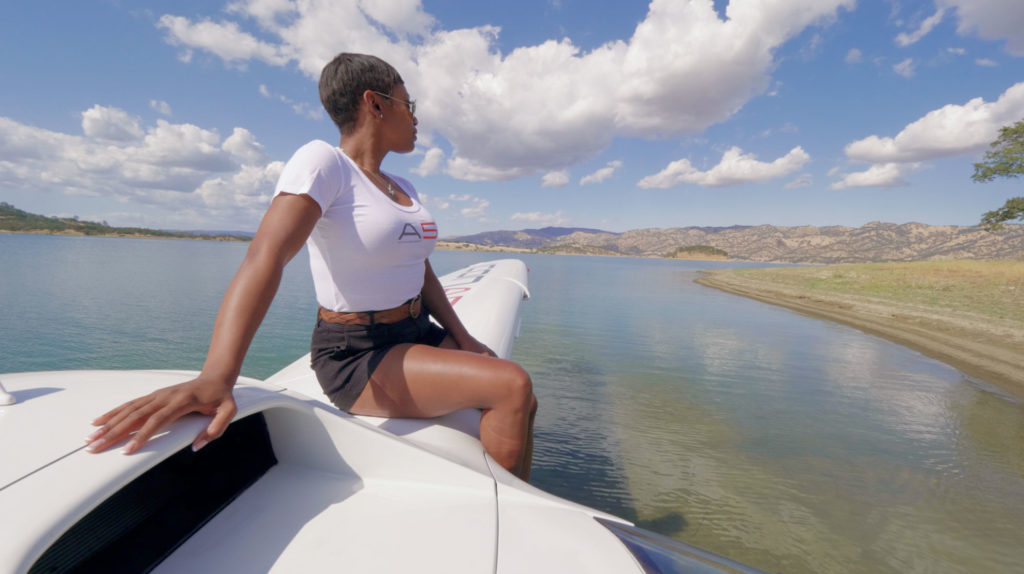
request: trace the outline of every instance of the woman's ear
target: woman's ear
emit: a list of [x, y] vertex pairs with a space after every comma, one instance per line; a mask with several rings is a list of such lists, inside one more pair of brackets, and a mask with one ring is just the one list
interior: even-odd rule
[[381, 108], [378, 100], [378, 96], [371, 90], [365, 90], [362, 95], [362, 102], [373, 115], [379, 115], [381, 112]]

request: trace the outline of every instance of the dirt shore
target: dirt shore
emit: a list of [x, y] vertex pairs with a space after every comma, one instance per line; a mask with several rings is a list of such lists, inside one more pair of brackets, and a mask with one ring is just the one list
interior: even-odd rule
[[504, 252], [511, 253], [530, 253], [534, 250], [507, 247], [501, 246], [494, 246], [482, 245], [464, 242], [455, 242], [439, 240], [436, 245], [436, 249], [454, 251]]
[[948, 364], [966, 374], [998, 387], [1020, 399], [1024, 399], [1024, 327], [1011, 324], [997, 324], [975, 316], [876, 299], [848, 295], [826, 294], [759, 281], [725, 271], [710, 271], [696, 281], [702, 285], [791, 309], [807, 315], [847, 325], [905, 346]]

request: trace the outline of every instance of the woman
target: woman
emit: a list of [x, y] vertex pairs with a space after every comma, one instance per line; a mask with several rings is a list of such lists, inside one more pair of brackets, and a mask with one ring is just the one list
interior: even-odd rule
[[[338, 148], [317, 140], [300, 148], [282, 171], [274, 197], [240, 267], [229, 286], [218, 313], [206, 361], [199, 377], [126, 403], [97, 418], [93, 424], [102, 427], [87, 437], [90, 452], [99, 452], [133, 434], [122, 452], [133, 453], [158, 431], [186, 413], [197, 412], [214, 417], [192, 444], [196, 451], [222, 434], [237, 410], [231, 393], [248, 347], [277, 290], [285, 264], [307, 243], [320, 311], [312, 339], [312, 364], [323, 389], [337, 407], [350, 413], [389, 417], [434, 417], [465, 408], [481, 408], [480, 437], [485, 449], [499, 464], [526, 481], [532, 453], [532, 423], [536, 405], [529, 376], [515, 363], [500, 359], [468, 333], [455, 314], [427, 258], [437, 239], [436, 227], [409, 181], [379, 171], [387, 152], [412, 152], [416, 136], [415, 107], [398, 72], [374, 56], [341, 53], [323, 69], [319, 88], [322, 103], [342, 134]], [[444, 328], [428, 322], [428, 311]]]

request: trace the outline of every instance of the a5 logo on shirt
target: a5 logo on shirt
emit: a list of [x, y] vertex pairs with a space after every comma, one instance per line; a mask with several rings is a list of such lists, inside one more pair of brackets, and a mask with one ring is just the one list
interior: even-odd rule
[[418, 226], [411, 223], [405, 223], [401, 232], [398, 238], [398, 242], [416, 242], [428, 239], [437, 239], [438, 235], [438, 231], [436, 223], [432, 222], [421, 222]]

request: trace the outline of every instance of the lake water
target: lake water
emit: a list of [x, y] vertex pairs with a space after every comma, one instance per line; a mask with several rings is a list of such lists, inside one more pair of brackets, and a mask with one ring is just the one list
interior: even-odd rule
[[[512, 356], [531, 372], [540, 402], [532, 482], [545, 490], [630, 519], [642, 526], [770, 571], [792, 573], [1021, 572], [1024, 555], [1024, 404], [933, 359], [858, 331], [693, 284], [700, 269], [734, 264], [618, 258], [522, 255], [530, 271], [531, 300], [523, 308], [523, 327]], [[200, 369], [221, 295], [245, 253], [246, 243], [0, 235], [0, 372], [97, 368]], [[281, 290], [249, 354], [242, 374], [263, 379], [306, 352], [315, 304], [304, 252], [288, 267]], [[436, 252], [431, 260], [439, 275], [502, 254]]]

